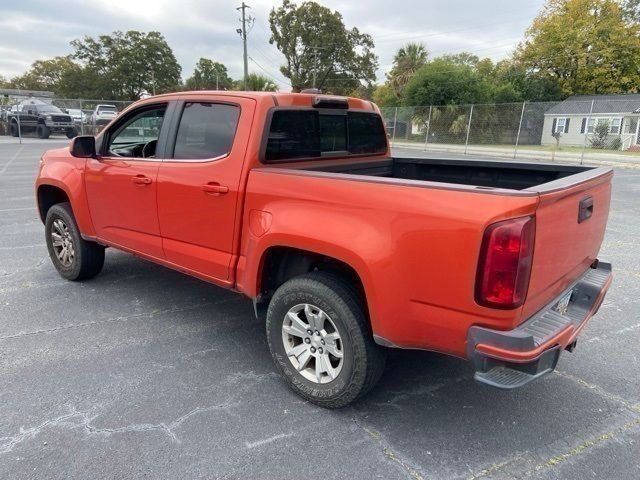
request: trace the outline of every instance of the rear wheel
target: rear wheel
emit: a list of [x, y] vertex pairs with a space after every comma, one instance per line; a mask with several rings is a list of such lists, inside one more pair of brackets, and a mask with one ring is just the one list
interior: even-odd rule
[[12, 121], [10, 127], [11, 135], [14, 137], [18, 137], [20, 133], [17, 122], [16, 121]]
[[37, 128], [37, 133], [38, 137], [42, 139], [46, 139], [49, 138], [50, 134], [50, 129], [45, 125], [43, 124], [39, 124]]
[[45, 225], [46, 241], [50, 257], [55, 267], [63, 278], [74, 281], [91, 278], [100, 272], [104, 263], [104, 247], [96, 243], [82, 239], [69, 203], [60, 203], [51, 207], [47, 213]]
[[266, 324], [269, 347], [273, 358], [288, 384], [297, 394], [313, 403], [326, 408], [339, 408], [347, 405], [368, 392], [378, 380], [384, 368], [386, 352], [373, 342], [365, 312], [359, 295], [351, 285], [339, 276], [326, 272], [312, 272], [289, 280], [276, 291], [269, 305]]

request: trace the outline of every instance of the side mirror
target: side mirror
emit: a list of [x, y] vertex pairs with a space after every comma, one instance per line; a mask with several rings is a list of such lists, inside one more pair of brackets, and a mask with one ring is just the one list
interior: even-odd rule
[[80, 158], [94, 158], [96, 155], [95, 137], [91, 136], [77, 136], [71, 140], [70, 145], [70, 152], [72, 156]]

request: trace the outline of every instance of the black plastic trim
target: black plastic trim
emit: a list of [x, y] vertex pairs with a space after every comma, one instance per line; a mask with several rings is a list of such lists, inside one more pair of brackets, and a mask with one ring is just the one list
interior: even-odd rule
[[[504, 378], [521, 386], [554, 369], [561, 350], [557, 344], [546, 350], [529, 362], [509, 362], [489, 357], [476, 350], [477, 344], [485, 344], [516, 352], [524, 352], [531, 351], [553, 339], [569, 326], [578, 328], [601, 306], [595, 303], [603, 300], [602, 291], [610, 280], [612, 273], [611, 263], [596, 261], [582, 276], [560, 295], [521, 325], [511, 331], [501, 331], [475, 326], [469, 329], [467, 341], [467, 357], [477, 372], [475, 378], [479, 382], [502, 388], [515, 388], [511, 383], [503, 386], [496, 384], [498, 378]], [[571, 296], [564, 315], [556, 311], [559, 301], [569, 294]], [[511, 377], [501, 370], [494, 374], [490, 374], [493, 369], [505, 369], [522, 372], [528, 376], [522, 378], [517, 374]], [[515, 380], [523, 380], [521, 384]], [[556, 353], [550, 354], [550, 350]]]

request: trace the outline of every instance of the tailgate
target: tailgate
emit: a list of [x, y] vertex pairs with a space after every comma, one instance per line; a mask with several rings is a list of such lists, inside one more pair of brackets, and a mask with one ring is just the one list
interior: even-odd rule
[[608, 168], [597, 168], [542, 185], [537, 190], [540, 196], [540, 200], [536, 213], [536, 229], [533, 262], [528, 292], [521, 318], [525, 320], [538, 311], [559, 295], [581, 276], [597, 257], [605, 232], [610, 203], [612, 170]]

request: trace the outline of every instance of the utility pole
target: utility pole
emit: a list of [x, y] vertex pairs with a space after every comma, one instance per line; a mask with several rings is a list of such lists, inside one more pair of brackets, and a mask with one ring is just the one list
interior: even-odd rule
[[318, 71], [317, 63], [318, 53], [317, 48], [314, 47], [314, 60], [313, 77], [313, 81], [312, 88], [316, 89], [317, 81], [317, 69]]
[[247, 43], [247, 26], [246, 28], [247, 18], [245, 12], [246, 9], [251, 7], [242, 2], [241, 6], [236, 9], [242, 11], [242, 18], [241, 16], [242, 27], [241, 31], [237, 32], [241, 35], [243, 41], [243, 45], [244, 75], [244, 89], [246, 90], [247, 86], [248, 76], [248, 66]]
[[312, 88], [316, 89], [317, 83], [318, 59], [318, 50], [322, 49], [324, 47], [319, 47], [315, 46], [317, 47], [310, 47], [310, 49], [314, 52], [313, 54], [314, 58], [313, 77], [313, 81]]
[[152, 86], [152, 95], [155, 96], [156, 94], [155, 78], [155, 74], [153, 69], [151, 70]]

